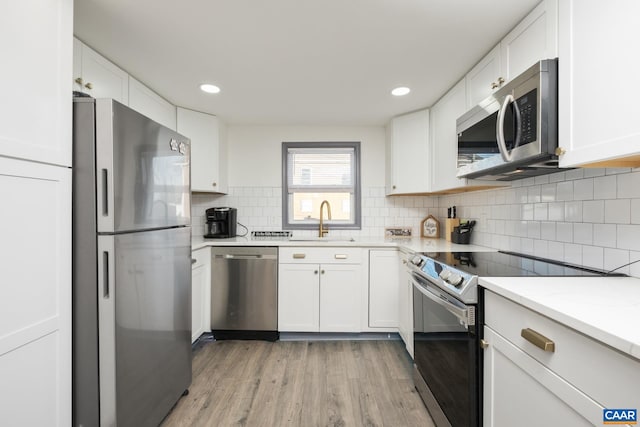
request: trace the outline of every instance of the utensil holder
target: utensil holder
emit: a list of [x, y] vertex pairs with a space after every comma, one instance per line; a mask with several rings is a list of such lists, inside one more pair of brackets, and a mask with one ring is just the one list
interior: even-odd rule
[[454, 227], [453, 230], [450, 235], [451, 241], [452, 243], [461, 244], [469, 244], [470, 242], [471, 230], [461, 233], [460, 231], [460, 227]]

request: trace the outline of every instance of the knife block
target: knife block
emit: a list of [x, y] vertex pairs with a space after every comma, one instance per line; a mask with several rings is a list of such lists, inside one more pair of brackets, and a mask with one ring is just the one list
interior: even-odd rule
[[454, 230], [454, 227], [456, 227], [460, 225], [460, 219], [458, 218], [447, 218], [445, 224], [445, 237], [447, 241], [451, 242], [451, 234]]

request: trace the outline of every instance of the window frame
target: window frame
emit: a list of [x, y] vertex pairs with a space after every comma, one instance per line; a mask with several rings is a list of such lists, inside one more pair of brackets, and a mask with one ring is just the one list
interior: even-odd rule
[[288, 171], [288, 152], [290, 148], [353, 148], [354, 152], [354, 212], [353, 223], [345, 224], [326, 222], [329, 229], [352, 230], [360, 230], [362, 222], [361, 215], [361, 166], [360, 145], [359, 141], [315, 141], [311, 142], [282, 142], [282, 226], [283, 230], [317, 230], [319, 225], [319, 221], [314, 223], [292, 223], [289, 217], [289, 194]]

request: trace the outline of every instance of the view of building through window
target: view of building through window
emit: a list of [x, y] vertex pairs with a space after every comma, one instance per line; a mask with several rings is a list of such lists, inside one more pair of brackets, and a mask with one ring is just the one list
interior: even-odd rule
[[320, 206], [324, 200], [329, 201], [331, 212], [331, 220], [328, 219], [328, 213], [323, 211], [323, 218], [329, 224], [354, 227], [358, 225], [359, 200], [358, 171], [359, 143], [315, 143], [283, 143], [284, 157], [284, 169], [286, 185], [283, 194], [283, 202], [286, 206], [284, 226], [296, 228], [312, 228], [318, 225], [320, 214]]

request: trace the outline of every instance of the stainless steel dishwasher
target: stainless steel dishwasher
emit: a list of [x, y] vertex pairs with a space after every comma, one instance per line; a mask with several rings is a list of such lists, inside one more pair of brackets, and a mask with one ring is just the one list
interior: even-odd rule
[[278, 339], [277, 324], [277, 303], [278, 299], [277, 288], [277, 247], [212, 247], [211, 327], [215, 339], [260, 339], [274, 341]]

